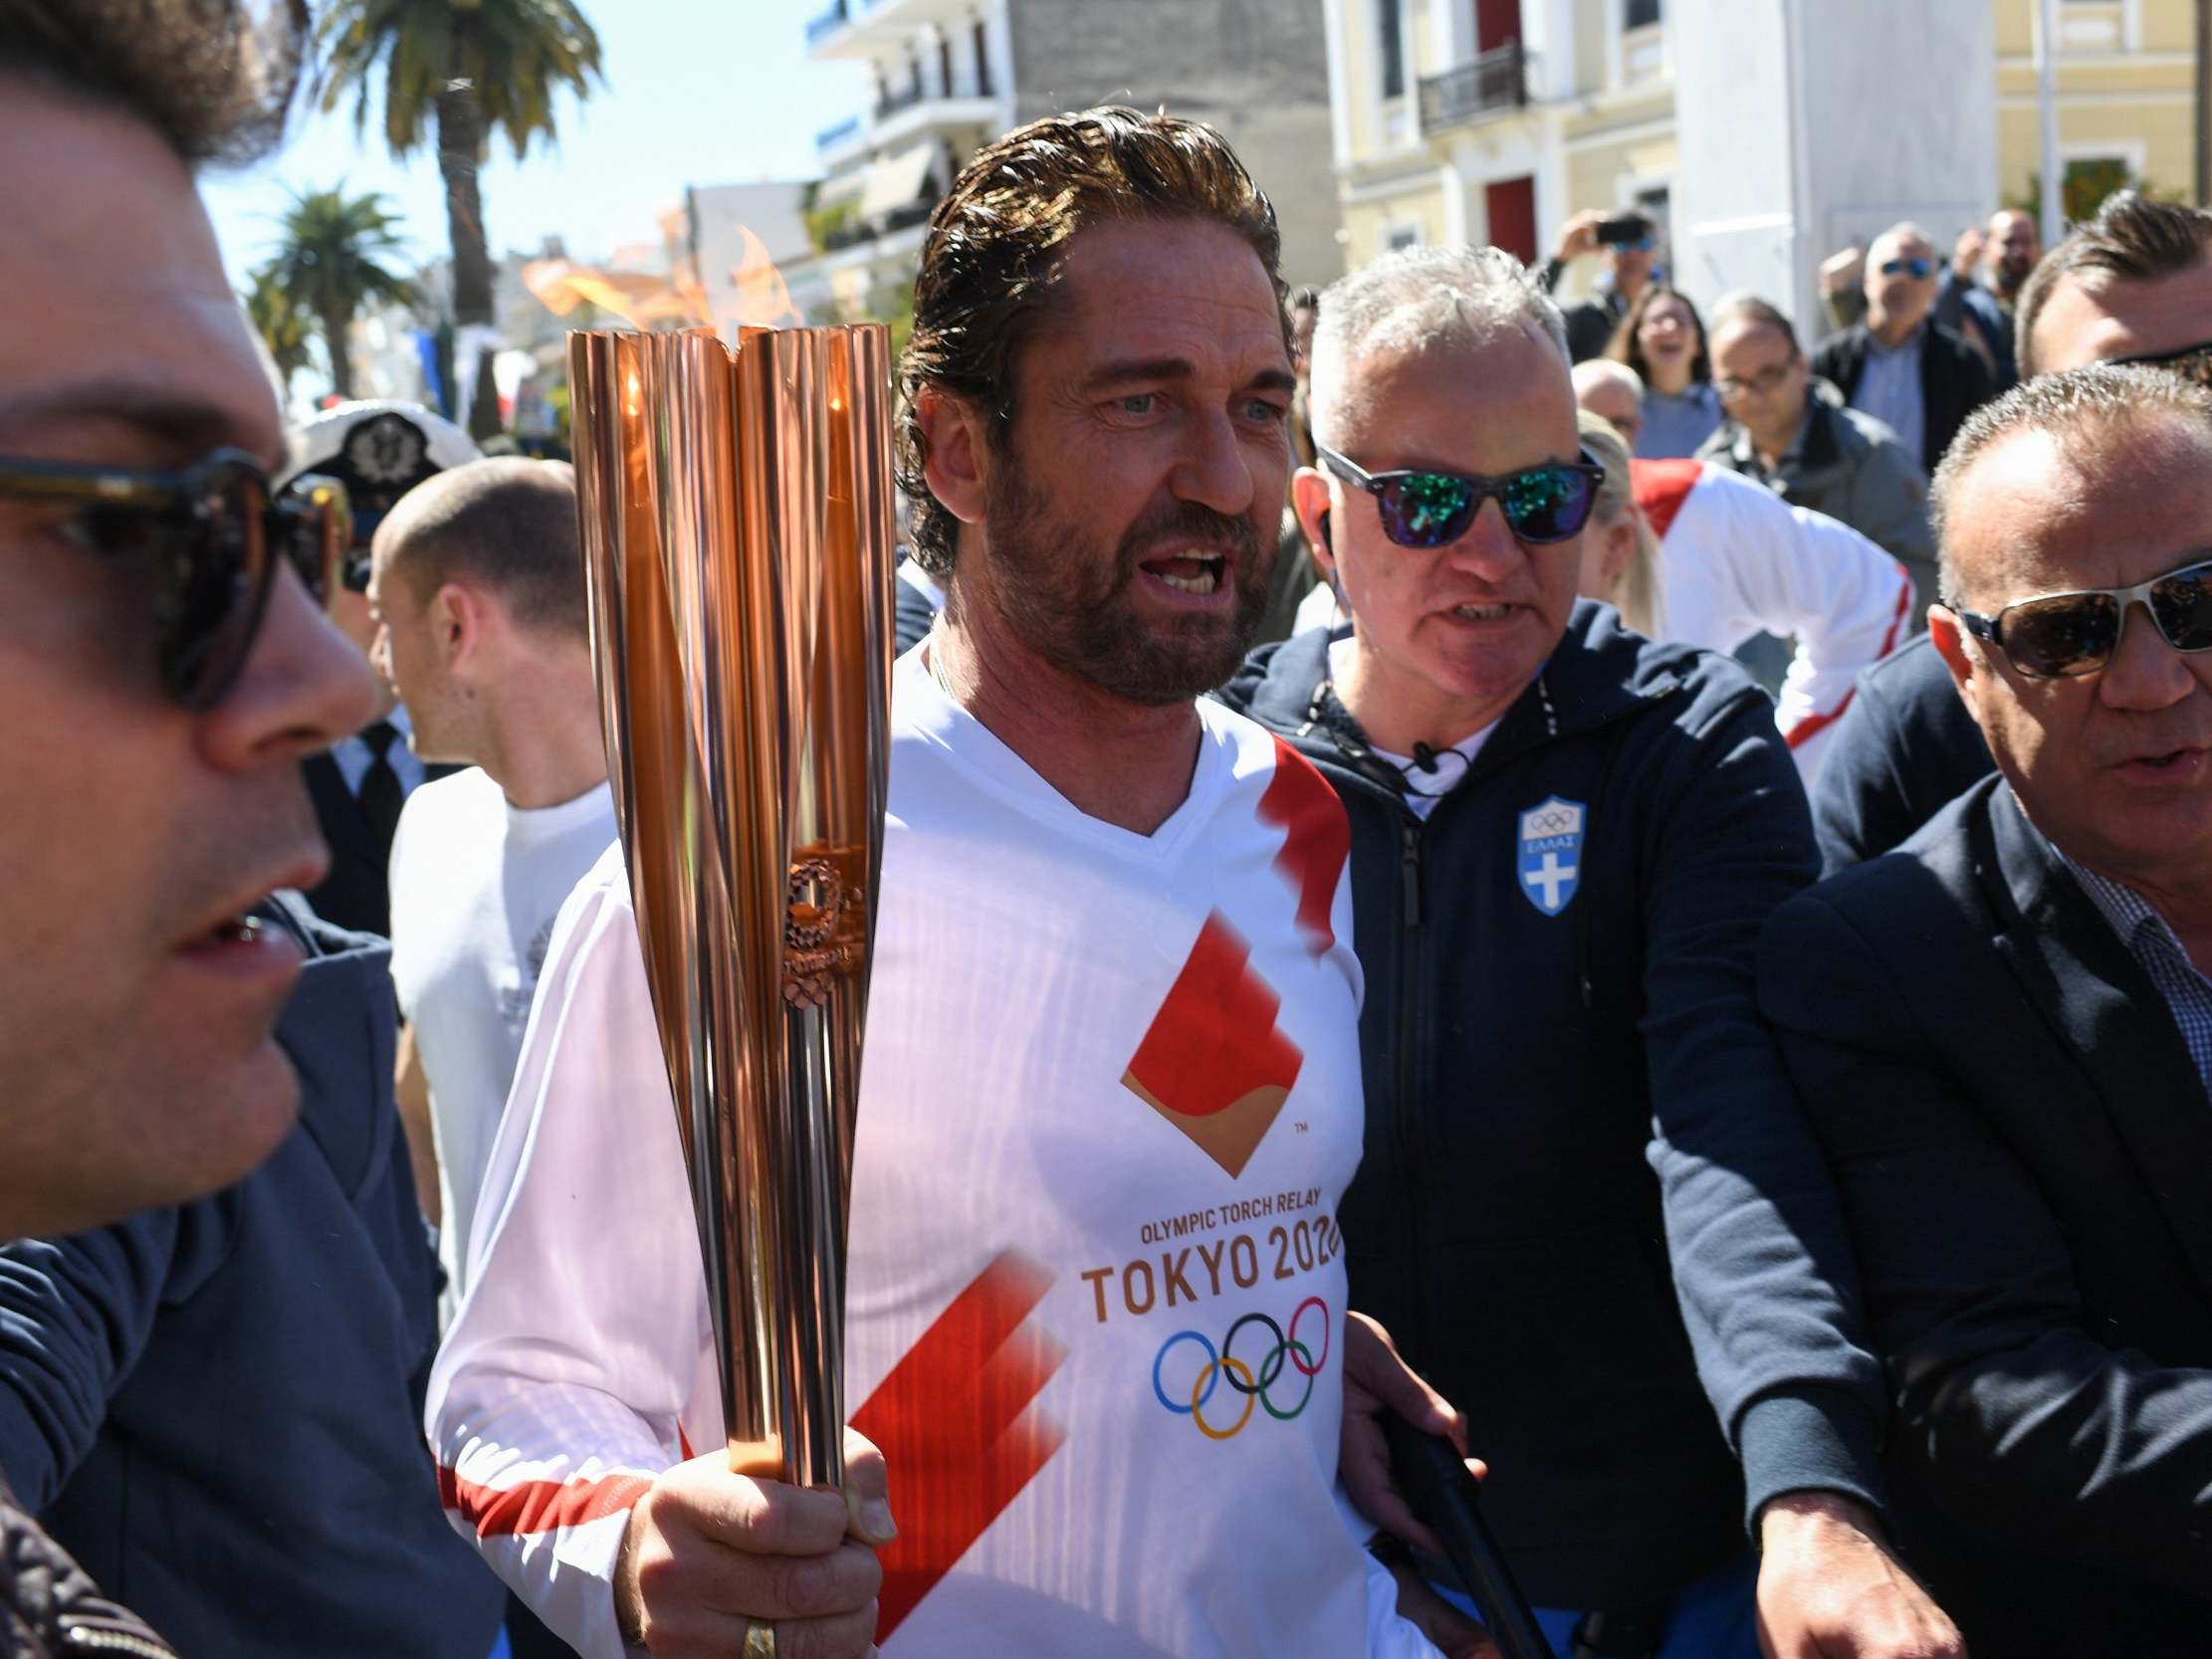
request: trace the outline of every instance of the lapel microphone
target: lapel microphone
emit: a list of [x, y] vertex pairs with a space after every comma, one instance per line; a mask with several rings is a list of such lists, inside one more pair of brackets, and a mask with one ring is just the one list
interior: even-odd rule
[[1437, 769], [1437, 751], [1428, 744], [1417, 740], [1413, 747], [1413, 758], [1415, 766], [1424, 773], [1434, 773]]

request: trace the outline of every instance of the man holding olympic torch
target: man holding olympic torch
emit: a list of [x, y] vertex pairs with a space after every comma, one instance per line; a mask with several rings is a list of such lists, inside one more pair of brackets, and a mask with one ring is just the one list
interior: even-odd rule
[[[889, 809], [850, 1210], [845, 1382], [853, 1427], [844, 1494], [735, 1476], [719, 1448], [724, 1437], [707, 1296], [626, 875], [611, 852], [562, 909], [469, 1248], [473, 1289], [434, 1373], [427, 1420], [454, 1522], [585, 1659], [686, 1653], [959, 1655], [1431, 1655], [1338, 1494], [1338, 1470], [1373, 1515], [1409, 1529], [1388, 1492], [1372, 1418], [1383, 1402], [1456, 1437], [1456, 1416], [1398, 1364], [1380, 1332], [1348, 1316], [1336, 1204], [1359, 1159], [1363, 1129], [1344, 812], [1318, 772], [1254, 724], [1198, 699], [1234, 670], [1266, 604], [1293, 387], [1272, 209], [1217, 134], [1192, 122], [1108, 108], [1025, 126], [972, 160], [931, 223], [903, 371], [902, 484], [918, 505], [917, 557], [950, 591], [937, 632], [894, 670]], [[1420, 1614], [1455, 1654], [1477, 1651], [1471, 1629], [1425, 1602]]]

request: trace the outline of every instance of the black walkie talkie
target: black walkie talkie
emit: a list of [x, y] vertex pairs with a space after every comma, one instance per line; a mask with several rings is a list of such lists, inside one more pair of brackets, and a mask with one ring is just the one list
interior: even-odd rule
[[1381, 1415], [1397, 1483], [1410, 1508], [1442, 1542], [1447, 1559], [1459, 1576], [1504, 1659], [1554, 1659], [1552, 1650], [1481, 1517], [1477, 1483], [1449, 1441], [1424, 1432], [1391, 1411]]

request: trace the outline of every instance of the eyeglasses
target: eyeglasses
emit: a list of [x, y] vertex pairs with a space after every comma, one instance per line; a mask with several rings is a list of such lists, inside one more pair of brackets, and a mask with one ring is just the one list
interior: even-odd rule
[[1991, 618], [1946, 602], [1968, 633], [1998, 648], [2021, 675], [2035, 679], [2082, 677], [2101, 671], [2116, 652], [2126, 616], [2136, 603], [2144, 604], [2163, 639], [2178, 653], [2212, 651], [2212, 560], [2200, 554], [2195, 562], [2130, 588], [2050, 594], [2013, 602]]
[[2200, 386], [2212, 388], [2212, 340], [2161, 353], [2137, 355], [2110, 359], [2113, 363], [2149, 366], [2162, 368]]
[[1618, 251], [1649, 253], [1656, 249], [1656, 238], [1646, 235], [1609, 245]]
[[1894, 258], [1884, 262], [1878, 268], [1881, 276], [1894, 276], [1906, 271], [1916, 280], [1923, 280], [1929, 276], [1934, 268], [1931, 260], [1920, 255], [1908, 258]]
[[1716, 377], [1713, 383], [1718, 395], [1725, 400], [1733, 400], [1748, 392], [1762, 394], [1774, 391], [1783, 385], [1796, 366], [1798, 360], [1794, 355], [1786, 362], [1770, 365], [1742, 379], [1724, 376]]
[[1607, 473], [1585, 448], [1580, 464], [1547, 463], [1499, 478], [1427, 471], [1404, 471], [1370, 474], [1335, 450], [1316, 445], [1317, 457], [1337, 477], [1377, 498], [1383, 532], [1396, 544], [1414, 548], [1437, 548], [1457, 539], [1466, 529], [1485, 501], [1495, 498], [1511, 532], [1524, 543], [1543, 544], [1569, 540], [1583, 529]]
[[0, 460], [0, 496], [58, 504], [70, 509], [62, 532], [87, 551], [111, 560], [134, 560], [146, 588], [155, 626], [157, 667], [167, 694], [190, 711], [212, 709], [233, 685], [253, 647], [281, 564], [290, 563], [318, 605], [326, 604], [351, 532], [343, 484], [321, 475], [302, 475], [276, 496], [263, 469], [243, 451], [220, 450], [177, 470], [140, 470], [45, 461]]

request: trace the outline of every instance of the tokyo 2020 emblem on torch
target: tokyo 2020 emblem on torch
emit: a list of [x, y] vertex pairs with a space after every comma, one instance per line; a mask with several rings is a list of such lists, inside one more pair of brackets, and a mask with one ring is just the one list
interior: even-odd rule
[[845, 1223], [886, 793], [893, 551], [888, 335], [879, 325], [740, 330], [734, 351], [712, 332], [577, 331], [568, 336], [575, 459], [596, 673], [613, 789], [654, 1011], [675, 1102], [711, 1299], [732, 1467], [799, 1484], [841, 1484]]

